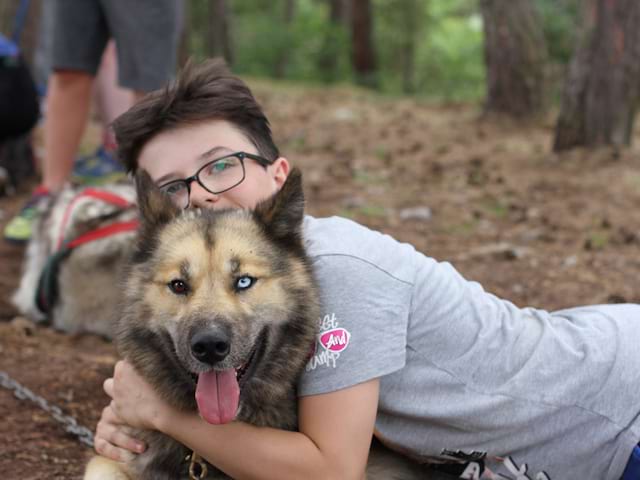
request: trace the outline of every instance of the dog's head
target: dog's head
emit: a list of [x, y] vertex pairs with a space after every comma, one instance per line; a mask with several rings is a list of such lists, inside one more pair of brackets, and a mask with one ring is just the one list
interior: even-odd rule
[[[253, 211], [241, 210], [179, 210], [159, 191], [146, 173], [142, 171], [137, 178], [138, 201], [141, 215], [141, 224], [136, 252], [133, 259], [126, 295], [126, 313], [120, 327], [120, 348], [149, 379], [163, 390], [168, 385], [163, 377], [173, 377], [172, 385], [193, 400], [194, 391], [200, 413], [210, 423], [226, 423], [235, 417], [242, 390], [255, 379], [268, 373], [266, 358], [285, 332], [292, 330], [291, 325], [300, 321], [300, 313], [308, 310], [305, 304], [313, 301], [306, 292], [313, 292], [314, 285], [304, 250], [301, 232], [304, 204], [300, 172], [294, 169], [281, 189], [271, 198], [259, 204]], [[140, 346], [148, 334], [164, 340], [158, 343], [170, 371], [144, 372], [150, 359]], [[178, 393], [164, 392], [170, 398]]]

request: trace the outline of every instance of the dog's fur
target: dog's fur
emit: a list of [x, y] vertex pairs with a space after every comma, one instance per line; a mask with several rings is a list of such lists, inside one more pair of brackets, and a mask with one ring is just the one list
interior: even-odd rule
[[[137, 178], [141, 225], [125, 291], [124, 308], [116, 338], [119, 350], [168, 402], [181, 410], [197, 411], [195, 376], [213, 368], [195, 359], [189, 341], [197, 333], [224, 329], [230, 333], [231, 353], [213, 369], [237, 368], [249, 361], [246, 373], [241, 382], [240, 403], [236, 419], [252, 424], [292, 430], [297, 428], [295, 386], [314, 342], [319, 314], [318, 295], [310, 264], [304, 249], [301, 231], [304, 205], [300, 174], [294, 169], [281, 190], [253, 210], [200, 210], [183, 212], [175, 208], [143, 171]], [[88, 466], [85, 479], [119, 478], [123, 475], [133, 479], [169, 479], [188, 478], [185, 447], [158, 432], [137, 432], [150, 445], [146, 452], [125, 466], [97, 457]], [[233, 286], [238, 277], [247, 275], [255, 279], [255, 284], [246, 290], [238, 290]], [[169, 286], [173, 280], [183, 280], [188, 287], [188, 294], [175, 294]], [[207, 478], [228, 478], [210, 465]]]
[[[26, 252], [20, 285], [12, 298], [14, 304], [22, 314], [36, 322], [50, 321], [54, 328], [69, 333], [95, 333], [109, 338], [113, 336], [116, 307], [120, 302], [121, 290], [118, 286], [122, 281], [126, 264], [134, 245], [135, 232], [121, 233], [79, 246], [61, 262], [57, 275], [58, 295], [52, 310], [46, 315], [37, 308], [35, 298], [39, 278], [51, 254], [55, 251], [60, 236], [70, 239], [113, 222], [133, 220], [137, 215], [136, 209], [123, 209], [90, 197], [83, 197], [75, 204], [65, 228], [63, 218], [69, 205], [83, 188], [69, 186], [40, 207], [40, 211]], [[133, 204], [135, 200], [135, 188], [129, 181], [103, 186], [98, 188], [119, 195]]]

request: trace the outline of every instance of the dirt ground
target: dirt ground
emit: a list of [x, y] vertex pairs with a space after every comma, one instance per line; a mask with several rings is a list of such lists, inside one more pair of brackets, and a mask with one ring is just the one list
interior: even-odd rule
[[[349, 89], [313, 89], [294, 86], [255, 84], [256, 91], [269, 115], [279, 145], [287, 158], [304, 169], [309, 213], [317, 216], [342, 215], [411, 243], [427, 255], [451, 262], [466, 277], [480, 282], [488, 290], [517, 304], [553, 309], [574, 305], [629, 301], [640, 302], [640, 165], [638, 146], [630, 150], [575, 151], [560, 157], [550, 153], [554, 122], [553, 115], [527, 127], [498, 119], [482, 119], [477, 106], [437, 105], [410, 100], [380, 97]], [[109, 375], [116, 358], [114, 347], [96, 336], [70, 337], [20, 319], [8, 300], [19, 281], [23, 248], [0, 242], [0, 369], [92, 429], [107, 399], [100, 386]], [[90, 451], [69, 434], [44, 411], [0, 388], [0, 476], [4, 479], [78, 479]], [[15, 197], [0, 199], [1, 226], [16, 212], [26, 196], [26, 188]], [[635, 144], [640, 146], [640, 132], [636, 132]]]

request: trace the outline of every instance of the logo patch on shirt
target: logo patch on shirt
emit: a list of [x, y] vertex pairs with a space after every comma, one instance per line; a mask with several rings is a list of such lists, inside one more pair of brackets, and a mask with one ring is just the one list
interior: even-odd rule
[[350, 338], [350, 334], [345, 328], [334, 328], [319, 335], [319, 342], [324, 348], [333, 352], [340, 352], [346, 349], [349, 343]]
[[344, 352], [350, 343], [351, 335], [348, 330], [338, 325], [335, 313], [330, 313], [319, 319], [319, 333], [317, 337], [317, 342], [314, 347], [313, 352], [306, 366], [306, 372], [311, 371], [320, 366], [324, 366], [336, 369], [338, 360], [342, 352]]

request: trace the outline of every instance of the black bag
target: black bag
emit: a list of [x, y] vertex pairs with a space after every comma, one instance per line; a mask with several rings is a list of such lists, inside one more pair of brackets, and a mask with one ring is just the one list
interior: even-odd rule
[[29, 132], [35, 125], [39, 116], [39, 104], [37, 90], [33, 79], [16, 45], [4, 36], [0, 35], [0, 144], [6, 140], [19, 137]]
[[20, 54], [16, 44], [0, 34], [0, 196], [13, 192], [22, 183], [27, 179], [35, 175], [35, 166], [29, 133], [38, 121], [39, 115], [39, 100], [35, 83], [27, 66]]

